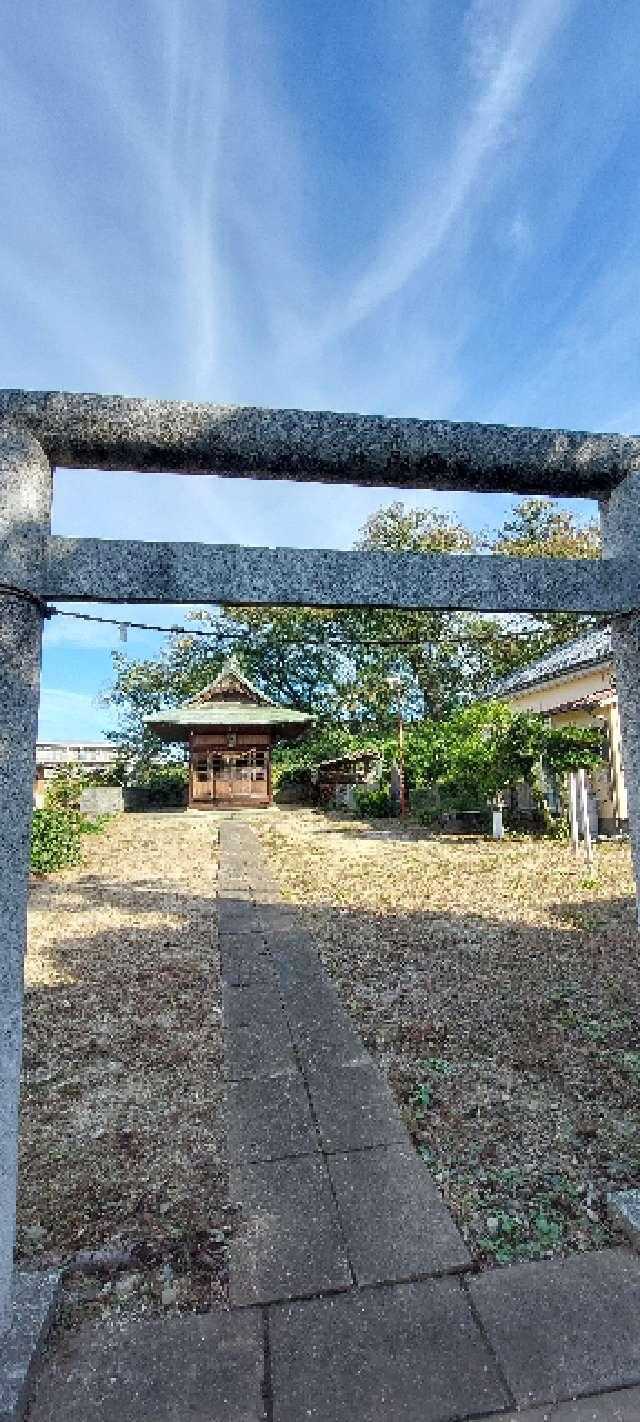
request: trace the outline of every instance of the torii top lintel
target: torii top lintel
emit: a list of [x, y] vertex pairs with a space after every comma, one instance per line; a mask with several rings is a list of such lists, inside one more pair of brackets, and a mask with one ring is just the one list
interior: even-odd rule
[[629, 473], [640, 468], [640, 437], [636, 436], [341, 413], [226, 406], [86, 394], [0, 390], [0, 421], [28, 431], [38, 440], [54, 466], [157, 472], [210, 473], [225, 476], [382, 486], [596, 497], [607, 495]]

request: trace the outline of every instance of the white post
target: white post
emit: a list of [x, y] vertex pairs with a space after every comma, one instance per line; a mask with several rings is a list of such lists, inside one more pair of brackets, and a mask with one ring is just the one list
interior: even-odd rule
[[581, 768], [578, 772], [578, 777], [580, 793], [581, 811], [583, 835], [585, 846], [587, 862], [590, 866], [593, 862], [593, 850], [589, 819], [588, 806], [588, 789], [586, 775], [584, 768]]
[[[21, 1055], [23, 978], [33, 789], [41, 655], [42, 613], [37, 601], [43, 571], [43, 539], [50, 529], [51, 469], [43, 450], [31, 436], [6, 428], [0, 432], [0, 1335], [10, 1328], [15, 1227], [19, 1090]], [[35, 602], [19, 595], [25, 587], [37, 595]]]
[[[637, 908], [640, 921], [640, 901], [638, 896], [640, 885], [640, 609], [630, 614], [613, 618], [612, 627], [613, 647], [621, 729], [623, 769], [627, 791], [631, 847], [635, 871]], [[616, 577], [623, 580], [625, 560], [637, 564], [640, 547], [640, 469], [627, 475], [600, 506], [604, 558], [620, 559]]]
[[577, 780], [575, 771], [569, 772], [569, 815], [571, 838], [573, 850], [577, 854], [579, 850], [579, 830], [577, 808]]

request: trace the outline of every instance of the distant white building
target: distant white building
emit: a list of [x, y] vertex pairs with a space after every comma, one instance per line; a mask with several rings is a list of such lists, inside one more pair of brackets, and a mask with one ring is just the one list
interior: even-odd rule
[[34, 804], [39, 808], [43, 806], [47, 783], [61, 768], [81, 769], [85, 771], [97, 771], [107, 769], [121, 758], [122, 753], [118, 747], [107, 742], [67, 741], [45, 741], [36, 743], [36, 768], [34, 788]]

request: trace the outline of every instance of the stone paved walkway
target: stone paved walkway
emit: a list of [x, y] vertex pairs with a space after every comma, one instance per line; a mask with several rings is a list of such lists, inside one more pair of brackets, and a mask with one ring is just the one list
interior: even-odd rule
[[308, 936], [298, 930], [294, 911], [282, 901], [256, 837], [242, 819], [222, 821], [218, 900], [225, 1039], [226, 1117], [233, 1201], [241, 1203], [243, 1224], [229, 1255], [232, 1312], [91, 1331], [78, 1341], [64, 1376], [40, 1389], [31, 1422], [51, 1422], [53, 1416], [107, 1422], [304, 1422], [441, 1422], [501, 1416], [531, 1422], [638, 1422], [640, 1411], [640, 1257], [625, 1248], [472, 1274], [467, 1250], [425, 1166], [414, 1151], [385, 1080], [362, 1047]]

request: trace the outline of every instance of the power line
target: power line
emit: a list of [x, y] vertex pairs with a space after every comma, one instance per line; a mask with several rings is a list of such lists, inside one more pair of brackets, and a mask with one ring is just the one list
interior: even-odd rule
[[[173, 624], [169, 626], [76, 612], [58, 608], [48, 604], [46, 614], [50, 617], [56, 616], [117, 627], [121, 634], [121, 639], [125, 642], [128, 629], [160, 632], [170, 636], [201, 637], [209, 639], [249, 641], [252, 633], [241, 628], [235, 629], [227, 626], [223, 629], [188, 627]], [[419, 648], [429, 644], [429, 637], [350, 638], [329, 633], [326, 637], [316, 637], [308, 630], [305, 634], [305, 642], [315, 642], [317, 646], [337, 649], [362, 647]], [[543, 641], [543, 636], [536, 627], [526, 630], [478, 630], [474, 635], [475, 640], [488, 642], [497, 638], [506, 641], [531, 640], [538, 636]], [[593, 630], [605, 629], [609, 623], [596, 621]], [[399, 613], [403, 609], [388, 609]], [[407, 609], [407, 615], [414, 611]]]

